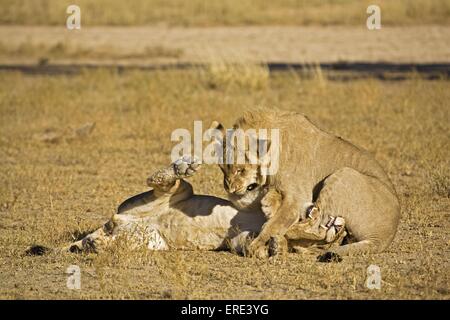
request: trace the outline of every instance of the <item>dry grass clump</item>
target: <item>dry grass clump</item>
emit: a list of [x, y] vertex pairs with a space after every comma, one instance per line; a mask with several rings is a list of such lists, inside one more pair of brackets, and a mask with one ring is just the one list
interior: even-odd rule
[[205, 78], [208, 86], [212, 88], [227, 88], [234, 87], [253, 90], [260, 90], [268, 87], [269, 81], [269, 71], [267, 66], [254, 63], [217, 61], [208, 64], [204, 73]]
[[[153, 0], [135, 0], [131, 1], [113, 0], [79, 0], [75, 3], [80, 6], [82, 17], [82, 26], [103, 25], [147, 25], [164, 23], [168, 25], [187, 26], [248, 25], [357, 25], [364, 26], [367, 17], [366, 8], [375, 2], [368, 0], [274, 0], [270, 1], [246, 0], [211, 1], [199, 0], [173, 0], [169, 1]], [[444, 0], [379, 0], [375, 3], [381, 7], [383, 23], [388, 25], [450, 24], [450, 0]], [[3, 0], [0, 9], [0, 24], [51, 25], [65, 25], [66, 15], [66, 8], [74, 2], [70, 0]]]
[[430, 188], [431, 193], [444, 197], [450, 198], [450, 174], [449, 165], [447, 161], [444, 165], [429, 169], [428, 177], [429, 181]]

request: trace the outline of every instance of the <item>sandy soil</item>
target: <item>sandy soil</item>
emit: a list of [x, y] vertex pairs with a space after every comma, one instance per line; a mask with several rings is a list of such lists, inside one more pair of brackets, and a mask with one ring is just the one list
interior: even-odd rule
[[[100, 52], [97, 56], [79, 54], [68, 58], [63, 55], [55, 59], [51, 58], [51, 62], [107, 63], [116, 62], [124, 63], [195, 62], [218, 59], [234, 59], [254, 61], [308, 63], [346, 61], [362, 61], [375, 62], [379, 61], [400, 62], [450, 62], [450, 26], [386, 27], [377, 31], [370, 31], [363, 27], [314, 27], [226, 27], [204, 28], [132, 27], [87, 27], [77, 31], [70, 31], [62, 27], [0, 26], [0, 37], [3, 48], [17, 47], [25, 43], [35, 45], [38, 52], [42, 46], [65, 45], [80, 51], [87, 49]], [[7, 53], [0, 56], [0, 64], [16, 63], [36, 63], [36, 56], [42, 58], [37, 51], [30, 55], [19, 51], [15, 54]], [[131, 57], [128, 55], [156, 47], [170, 50], [177, 49], [180, 53], [179, 57], [165, 56], [164, 51], [159, 55]]]

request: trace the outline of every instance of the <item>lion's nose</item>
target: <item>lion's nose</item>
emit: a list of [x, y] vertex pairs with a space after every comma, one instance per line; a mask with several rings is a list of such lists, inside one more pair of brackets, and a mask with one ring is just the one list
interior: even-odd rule
[[236, 191], [240, 190], [240, 186], [235, 183], [233, 183], [229, 180], [225, 179], [224, 181], [224, 185], [227, 192], [230, 193], [236, 193]]

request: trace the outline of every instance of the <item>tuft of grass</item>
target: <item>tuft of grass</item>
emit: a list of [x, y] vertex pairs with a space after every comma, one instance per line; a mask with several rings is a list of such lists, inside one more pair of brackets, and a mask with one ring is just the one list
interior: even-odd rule
[[434, 194], [443, 197], [450, 198], [450, 176], [449, 165], [445, 166], [438, 166], [430, 170], [427, 176], [429, 181], [430, 191]]
[[328, 79], [327, 74], [324, 72], [323, 71], [320, 65], [321, 64], [316, 64], [308, 71], [307, 69], [306, 73], [310, 72], [313, 82], [314, 80], [317, 84], [317, 87], [321, 89], [325, 89], [327, 85]]
[[227, 88], [234, 87], [253, 90], [260, 90], [268, 87], [269, 81], [269, 71], [268, 66], [254, 63], [217, 61], [208, 64], [204, 73], [205, 80], [210, 88]]

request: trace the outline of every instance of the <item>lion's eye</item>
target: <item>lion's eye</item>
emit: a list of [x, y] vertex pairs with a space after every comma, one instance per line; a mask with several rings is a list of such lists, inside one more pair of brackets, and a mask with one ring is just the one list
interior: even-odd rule
[[239, 168], [241, 169], [237, 169], [236, 173], [239, 174], [244, 172], [244, 168]]
[[251, 191], [255, 189], [258, 185], [257, 183], [252, 183], [254, 184], [250, 184], [247, 188], [248, 191]]

